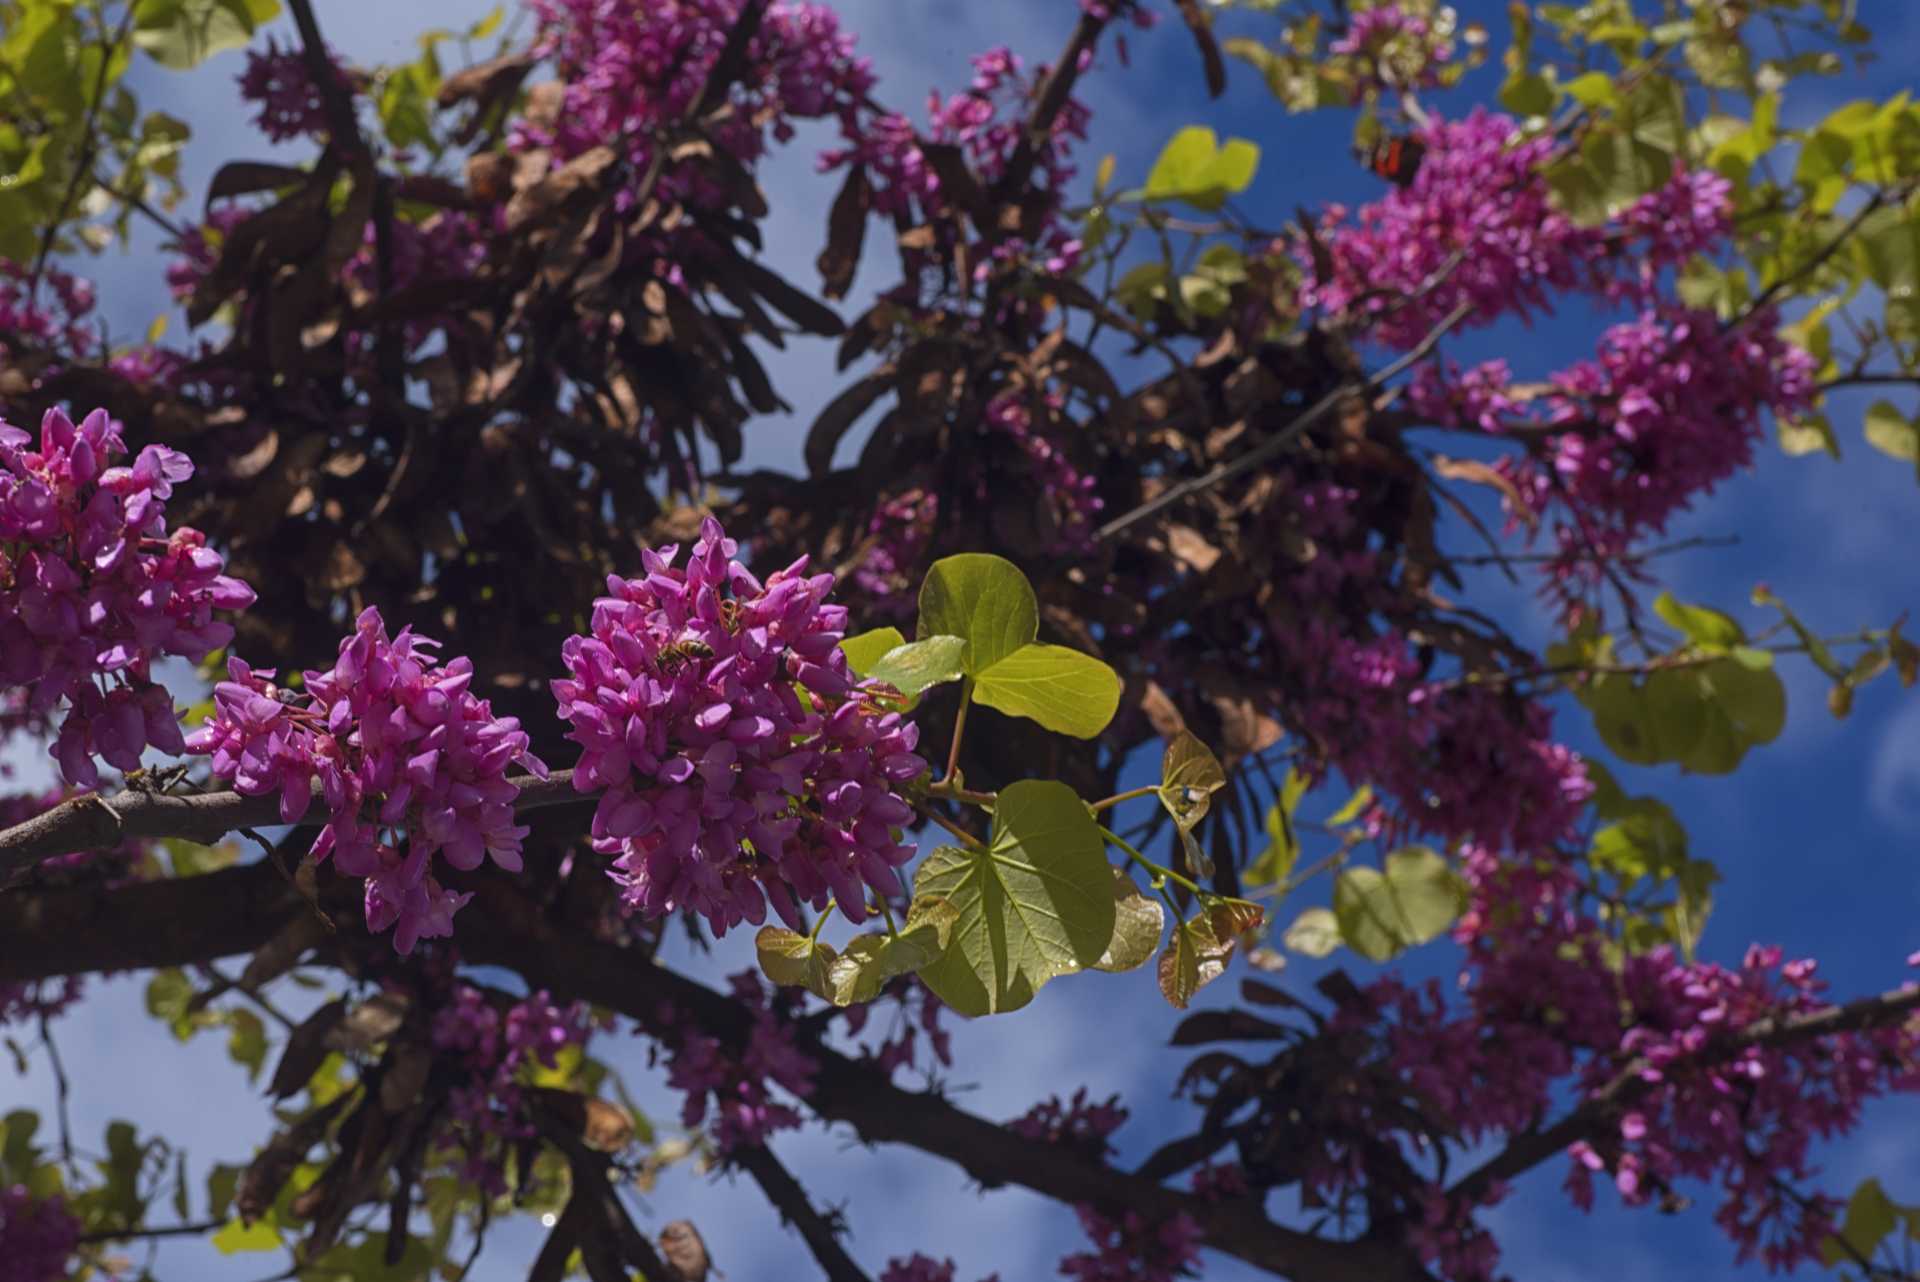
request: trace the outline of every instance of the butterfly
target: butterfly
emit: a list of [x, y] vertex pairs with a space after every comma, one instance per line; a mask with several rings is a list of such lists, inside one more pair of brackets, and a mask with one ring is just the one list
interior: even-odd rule
[[1414, 181], [1424, 157], [1426, 145], [1417, 138], [1410, 136], [1384, 137], [1365, 152], [1363, 158], [1368, 169], [1377, 175], [1401, 187], [1406, 187]]

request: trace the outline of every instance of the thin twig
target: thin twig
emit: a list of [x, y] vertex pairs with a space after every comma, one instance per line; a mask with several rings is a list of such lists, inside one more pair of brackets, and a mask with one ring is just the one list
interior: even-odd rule
[[1412, 349], [1360, 383], [1347, 382], [1332, 390], [1274, 435], [1238, 459], [1217, 466], [1202, 475], [1177, 484], [1101, 527], [1096, 537], [1103, 541], [1176, 503], [1218, 485], [1271, 459], [1339, 406], [1356, 397], [1364, 398], [1430, 354], [1441, 338], [1470, 313], [1472, 304], [1462, 301]]
[[83, 1233], [78, 1240], [83, 1244], [199, 1235], [222, 1228], [226, 1221], [211, 1220], [206, 1222], [160, 1227], [100, 1230]]
[[70, 1111], [70, 1085], [51, 1028], [51, 1016], [44, 1009], [38, 1018], [42, 1041], [47, 1051], [50, 1067], [55, 1080], [62, 1163], [71, 1170], [74, 1164], [74, 1151], [71, 1134]]
[[54, 242], [83, 181], [92, 179], [97, 147], [94, 131], [104, 102], [109, 70], [114, 62], [113, 53], [127, 37], [133, 23], [138, 6], [130, 3], [110, 41], [102, 45], [100, 66], [95, 79], [94, 91], [83, 124], [83, 153], [74, 170], [59, 204], [43, 229], [40, 246], [27, 285], [28, 302], [32, 302], [52, 252]]

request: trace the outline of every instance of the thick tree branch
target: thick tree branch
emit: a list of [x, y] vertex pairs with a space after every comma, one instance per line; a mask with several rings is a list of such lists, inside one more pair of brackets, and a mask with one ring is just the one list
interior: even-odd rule
[[290, 8], [302, 41], [303, 58], [326, 111], [332, 143], [344, 154], [354, 155], [365, 151], [366, 145], [359, 132], [351, 94], [343, 83], [321, 35], [310, 0], [290, 0]]
[[[1275, 1225], [1251, 1203], [1212, 1204], [1149, 1179], [1087, 1161], [1065, 1149], [1017, 1137], [1000, 1124], [959, 1109], [940, 1094], [903, 1090], [872, 1064], [814, 1044], [807, 1049], [822, 1065], [807, 1104], [824, 1120], [847, 1123], [866, 1143], [899, 1142], [953, 1162], [986, 1187], [1017, 1185], [1070, 1205], [1083, 1203], [1131, 1209], [1154, 1221], [1185, 1212], [1199, 1223], [1209, 1246], [1282, 1276], [1325, 1282], [1420, 1282], [1427, 1276], [1407, 1251], [1390, 1242], [1329, 1240]], [[199, 877], [123, 886], [44, 890], [0, 897], [0, 984], [84, 972], [192, 964], [257, 949], [307, 906], [269, 865], [256, 864]], [[502, 875], [475, 878], [476, 898], [459, 917], [459, 945], [466, 961], [507, 966], [559, 996], [584, 998], [629, 1016], [645, 1031], [664, 1034], [664, 1007], [731, 1044], [744, 1045], [752, 1023], [746, 1010], [724, 995], [658, 966], [636, 951], [605, 943], [552, 920]], [[1552, 1128], [1515, 1138], [1505, 1151], [1455, 1185], [1461, 1195], [1524, 1172], [1587, 1133], [1644, 1088], [1631, 1065], [1606, 1088]], [[1751, 1045], [1775, 1046], [1892, 1023], [1920, 1009], [1920, 985], [1777, 1021], [1761, 1022], [1718, 1046], [1723, 1057]]]
[[996, 196], [1002, 201], [1014, 199], [1026, 184], [1039, 157], [1041, 148], [1048, 142], [1056, 118], [1065, 105], [1082, 70], [1082, 60], [1090, 56], [1102, 31], [1110, 20], [1083, 12], [1061, 57], [1053, 64], [1039, 90], [1018, 142], [996, 187]]
[[[1275, 1225], [1250, 1203], [1216, 1204], [1080, 1157], [1057, 1146], [1023, 1139], [999, 1124], [958, 1109], [940, 1095], [901, 1089], [875, 1066], [815, 1044], [807, 1050], [822, 1066], [806, 1103], [825, 1120], [848, 1123], [865, 1142], [898, 1142], [956, 1163], [986, 1187], [1019, 1185], [1069, 1205], [1088, 1204], [1133, 1209], [1152, 1222], [1187, 1213], [1200, 1225], [1209, 1246], [1282, 1276], [1328, 1282], [1423, 1282], [1428, 1277], [1409, 1252], [1389, 1242], [1337, 1242]], [[663, 1005], [724, 1041], [743, 1046], [750, 1032], [750, 1015], [732, 999], [651, 963], [632, 951], [597, 941], [551, 922], [501, 878], [488, 878], [475, 885], [476, 897], [461, 917], [461, 952], [470, 961], [508, 966], [557, 996], [581, 998], [626, 1014], [649, 1032], [664, 1034]]]
[[871, 1282], [867, 1276], [841, 1246], [834, 1223], [813, 1206], [805, 1190], [767, 1146], [742, 1148], [732, 1156], [733, 1162], [748, 1172], [779, 1211], [783, 1219], [798, 1231], [831, 1282]]
[[[184, 795], [174, 795], [134, 788], [105, 797], [84, 793], [0, 833], [0, 876], [50, 857], [76, 852], [110, 850], [130, 839], [178, 838], [209, 845], [245, 828], [280, 825], [279, 794], [250, 797], [229, 791]], [[573, 771], [561, 769], [544, 781], [527, 775], [510, 780], [522, 789], [514, 809], [521, 812], [588, 799], [572, 789]], [[328, 821], [325, 805], [316, 783], [314, 805], [296, 826], [318, 826]]]

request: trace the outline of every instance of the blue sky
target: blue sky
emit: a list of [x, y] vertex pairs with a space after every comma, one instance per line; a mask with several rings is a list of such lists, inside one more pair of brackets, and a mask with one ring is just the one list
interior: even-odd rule
[[[1849, 721], [1830, 719], [1819, 682], [1791, 665], [1789, 729], [1727, 780], [1620, 767], [1629, 790], [1666, 797], [1725, 875], [1702, 950], [1728, 961], [1757, 939], [1818, 959], [1840, 995], [1878, 990], [1900, 981], [1904, 955], [1920, 946], [1920, 883], [1908, 866], [1920, 828], [1920, 699], [1900, 698], [1889, 677], [1863, 694]], [[1755, 466], [1676, 523], [1675, 536], [1739, 534], [1738, 548], [1698, 552], [1664, 564], [1677, 593], [1761, 623], [1745, 596], [1760, 578], [1827, 631], [1882, 624], [1920, 601], [1910, 530], [1920, 510], [1912, 471], [1871, 452], [1858, 433], [1864, 398], [1835, 408], [1844, 457], [1791, 459], [1765, 448]], [[1192, 1115], [1165, 1097], [1187, 1054], [1162, 1045], [1173, 1023], [1145, 971], [1057, 983], [1026, 1010], [966, 1027], [952, 1077], [964, 1105], [991, 1117], [1013, 1116], [1052, 1091], [1121, 1092], [1136, 1118], [1117, 1138], [1130, 1161]], [[1017, 1191], [977, 1197], [954, 1169], [899, 1149], [857, 1150], [845, 1132], [814, 1128], [774, 1143], [823, 1204], [846, 1201], [855, 1255], [876, 1272], [886, 1256], [918, 1250], [957, 1258], [963, 1280], [997, 1271], [1008, 1282], [1055, 1276], [1055, 1260], [1083, 1241], [1067, 1210]], [[1287, 118], [1248, 70], [1234, 65], [1227, 98], [1206, 102], [1186, 35], [1172, 22], [1130, 38], [1134, 65], [1087, 82], [1095, 122], [1084, 168], [1115, 151], [1123, 183], [1144, 173], [1162, 140], [1196, 120], [1258, 140], [1265, 163], [1247, 206], [1277, 221], [1301, 203], [1365, 199], [1379, 188], [1350, 158], [1343, 118]], [[266, 1104], [227, 1061], [217, 1036], [181, 1047], [144, 1016], [137, 979], [107, 981], [61, 1027], [62, 1051], [76, 1076], [75, 1123], [84, 1139], [118, 1116], [187, 1144], [200, 1172], [211, 1160], [243, 1161], [268, 1128]], [[1687, 1217], [1618, 1210], [1603, 1196], [1591, 1217], [1566, 1206], [1556, 1164], [1534, 1175], [1493, 1217], [1520, 1282], [1749, 1278], [1706, 1217], [1711, 1194]], [[1002, 42], [1037, 61], [1059, 49], [1076, 11], [1066, 0], [850, 0], [836, 5], [881, 74], [880, 98], [917, 113], [928, 89], [963, 85], [969, 53]], [[756, 1187], [674, 1171], [642, 1204], [648, 1224], [687, 1216], [700, 1224], [730, 1282], [810, 1275], [800, 1242], [777, 1227]], [[219, 160], [262, 151], [231, 96], [240, 57], [227, 53], [191, 77], [142, 72], [143, 101], [190, 119], [197, 133], [186, 167], [196, 188]], [[763, 184], [780, 215], [766, 225], [769, 259], [792, 279], [808, 285], [834, 183], [812, 173], [820, 135], [805, 133], [763, 171]], [[427, 0], [406, 6], [327, 3], [319, 16], [333, 43], [360, 63], [409, 59], [418, 29], [463, 25], [488, 7], [470, 0]], [[1920, 1201], [1920, 1154], [1911, 1140], [1920, 1109], [1900, 1103], [1875, 1110], [1860, 1135], [1824, 1153], [1829, 1186], [1843, 1192], [1868, 1173], [1881, 1175], [1894, 1197]], [[796, 413], [749, 429], [751, 463], [798, 468], [802, 432], [835, 382], [819, 345], [795, 341], [768, 366]], [[1893, 92], [1915, 46], [1912, 8], [1868, 4], [1884, 53], [1879, 70], [1791, 97], [1789, 119], [1812, 119], [1849, 97]], [[115, 331], [135, 335], [167, 304], [148, 240], [134, 256], [111, 254], [95, 268]], [[1574, 316], [1542, 327], [1481, 335], [1462, 355], [1509, 353], [1518, 368], [1552, 368], [1591, 350], [1593, 319]], [[157, 1275], [168, 1282], [257, 1278], [275, 1271], [274, 1256], [225, 1257], [186, 1241], [163, 1248]], [[475, 1282], [523, 1278], [541, 1232], [525, 1225], [500, 1233]], [[1529, 598], [1487, 575], [1485, 601], [1524, 639], [1544, 641], [1548, 625]], [[670, 1129], [678, 1100], [650, 1081], [639, 1044], [624, 1040], [617, 1052], [641, 1101]], [[747, 936], [736, 932], [705, 962], [677, 956], [710, 981], [752, 963]], [[0, 1081], [0, 1107], [51, 1105], [51, 1085], [41, 1073]], [[1205, 1276], [1223, 1282], [1256, 1276], [1235, 1262], [1210, 1255]], [[1593, 740], [1577, 713], [1562, 715], [1562, 734], [1583, 749]], [[1500, 36], [1502, 4], [1463, 5]], [[874, 236], [864, 286], [890, 279]], [[1316, 969], [1296, 962], [1283, 981], [1304, 988]], [[1481, 72], [1467, 92], [1489, 97], [1497, 73]], [[1205, 993], [1206, 1002], [1229, 1001], [1235, 976]], [[1443, 970], [1450, 959], [1434, 948], [1419, 968]], [[1283, 921], [1313, 898], [1280, 908]]]

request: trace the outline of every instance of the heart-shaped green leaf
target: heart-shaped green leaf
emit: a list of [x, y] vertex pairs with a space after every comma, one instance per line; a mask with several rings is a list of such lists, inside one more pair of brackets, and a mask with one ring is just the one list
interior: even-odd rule
[[1038, 629], [1038, 605], [1027, 577], [1011, 562], [993, 555], [969, 553], [940, 559], [930, 569], [920, 591], [917, 637], [949, 636], [962, 638], [967, 647], [964, 662], [966, 672], [974, 677], [1034, 640]]
[[998, 793], [991, 837], [986, 846], [939, 846], [924, 860], [915, 877], [915, 902], [944, 898], [957, 912], [946, 950], [919, 974], [943, 1001], [965, 1015], [980, 1015], [1018, 1008], [1051, 977], [1094, 965], [1103, 957], [1114, 935], [1115, 907], [1111, 868], [1104, 856], [1104, 841], [1085, 805], [1069, 786], [1053, 781], [1019, 781]]

